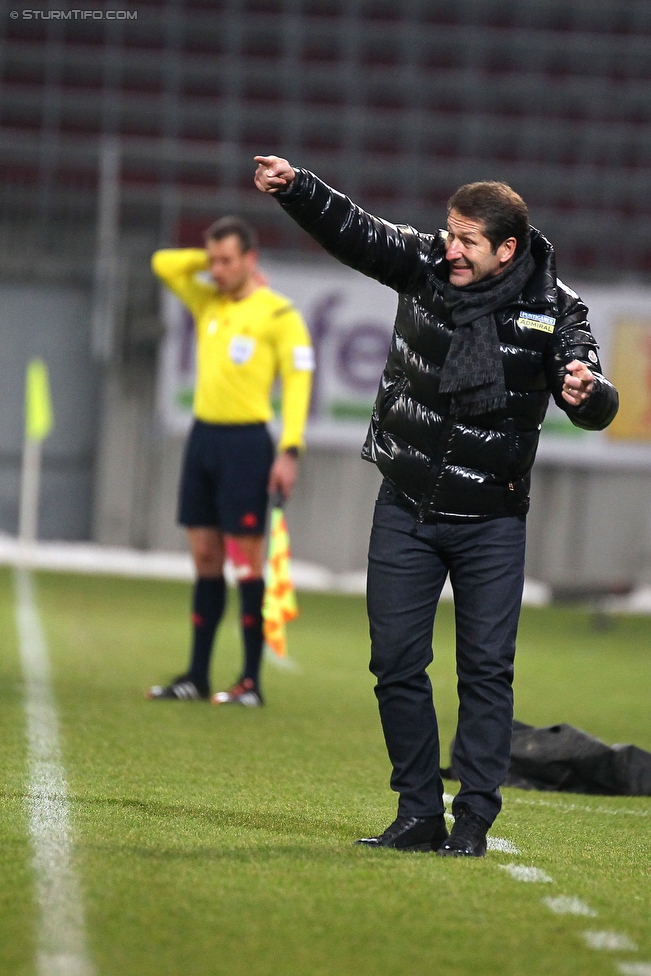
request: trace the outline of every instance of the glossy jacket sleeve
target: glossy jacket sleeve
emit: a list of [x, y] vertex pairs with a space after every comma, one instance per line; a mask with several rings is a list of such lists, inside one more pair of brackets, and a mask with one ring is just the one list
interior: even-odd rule
[[[598, 348], [588, 321], [588, 309], [578, 297], [568, 291], [560, 294], [567, 300], [567, 306], [559, 318], [546, 365], [549, 385], [556, 404], [563, 409], [575, 426], [589, 430], [601, 430], [609, 425], [617, 413], [619, 402], [618, 392], [603, 374], [598, 355]], [[592, 393], [579, 407], [574, 407], [567, 403], [561, 395], [566, 372], [566, 365], [573, 360], [583, 362], [594, 375], [594, 384]]]
[[367, 213], [344, 195], [329, 186], [307, 170], [295, 169], [296, 176], [288, 188], [274, 194], [283, 209], [329, 253], [343, 263], [400, 292], [408, 292], [420, 275], [424, 273], [433, 238], [428, 235], [422, 235], [407, 225], [396, 225]]

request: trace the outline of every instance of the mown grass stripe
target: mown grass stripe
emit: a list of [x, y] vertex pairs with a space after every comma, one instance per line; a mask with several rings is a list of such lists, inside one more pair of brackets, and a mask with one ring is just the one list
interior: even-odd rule
[[[367, 628], [362, 599], [304, 594], [290, 647], [303, 669], [300, 677], [269, 668], [265, 676], [266, 709], [231, 711], [195, 704], [156, 707], [142, 698], [144, 688], [177, 672], [179, 650], [187, 641], [187, 585], [42, 573], [34, 577], [39, 614], [47, 636], [79, 874], [93, 962], [101, 976], [269, 976], [270, 968], [287, 976], [397, 976], [438, 972], [460, 976], [570, 976], [617, 971], [618, 963], [648, 965], [648, 872], [651, 838], [638, 818], [575, 811], [562, 817], [556, 803], [651, 810], [650, 799], [523, 793], [505, 788], [504, 813], [491, 832], [516, 843], [521, 856], [491, 851], [484, 863], [449, 863], [444, 859], [361, 853], [352, 840], [385, 827], [394, 814], [395, 800], [387, 788], [386, 755], [366, 663]], [[610, 742], [632, 742], [651, 750], [648, 714], [648, 622], [626, 617], [606, 633], [590, 631], [588, 615], [574, 609], [526, 611], [517, 691], [520, 718], [538, 726], [563, 719]], [[22, 797], [27, 752], [16, 732], [23, 733], [23, 690], [7, 640], [7, 665], [0, 691], [7, 787], [0, 803], [5, 828], [0, 915], [7, 938], [0, 940], [0, 973], [32, 975], [34, 905], [29, 904], [31, 854]], [[442, 604], [437, 622], [437, 657], [432, 667], [443, 742], [449, 741], [458, 722], [453, 609]], [[214, 660], [213, 684], [230, 683], [242, 661], [236, 596], [233, 592]], [[641, 947], [638, 954], [588, 949], [580, 933], [587, 928], [625, 932]], [[598, 918], [555, 914], [541, 903], [545, 895], [578, 895], [599, 912]], [[509, 862], [542, 867], [556, 883], [524, 886], [496, 867]], [[14, 595], [11, 574], [4, 572], [5, 633], [13, 632]], [[583, 645], [567, 653], [566, 633], [583, 634]], [[446, 911], [431, 912], [433, 886]], [[519, 798], [547, 800], [544, 805], [513, 803]], [[468, 923], [468, 905], [482, 905]]]
[[73, 846], [71, 834], [67, 784], [60, 753], [58, 720], [52, 690], [47, 649], [36, 607], [32, 578], [26, 569], [18, 569], [14, 576], [16, 596], [16, 617], [25, 690], [25, 707], [27, 724], [29, 783], [27, 802], [30, 832], [34, 853], [33, 860], [40, 912], [39, 946], [37, 964], [39, 976], [91, 976], [94, 971], [87, 954], [82, 900], [73, 864]]

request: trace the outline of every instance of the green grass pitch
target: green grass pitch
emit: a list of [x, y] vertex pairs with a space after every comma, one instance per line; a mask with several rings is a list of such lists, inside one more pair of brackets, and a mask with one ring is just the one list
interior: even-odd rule
[[[355, 597], [299, 594], [301, 617], [288, 628], [294, 670], [266, 667], [264, 709], [144, 701], [143, 689], [178, 672], [184, 664], [189, 632], [189, 588], [182, 584], [39, 573], [36, 578], [39, 611], [49, 647], [75, 839], [75, 862], [82, 885], [89, 950], [98, 976], [478, 976], [616, 976], [623, 964], [651, 964], [651, 798], [606, 798], [508, 790], [493, 833], [517, 846], [519, 855], [491, 851], [485, 860], [457, 860], [353, 847], [354, 838], [382, 830], [394, 817], [396, 800], [388, 787], [389, 770], [367, 666], [368, 638], [363, 599]], [[536, 725], [567, 721], [612, 742], [632, 742], [651, 751], [649, 620], [622, 616], [609, 631], [592, 630], [587, 612], [569, 608], [524, 610], [516, 664], [516, 717]], [[12, 571], [0, 570], [0, 615], [3, 636], [0, 730], [4, 782], [0, 795], [0, 974], [34, 976], [38, 919], [25, 803], [26, 769], [25, 713], [14, 617]], [[456, 708], [452, 606], [440, 605], [432, 671], [445, 754], [454, 729]], [[221, 630], [213, 668], [213, 687], [227, 686], [237, 674], [240, 652], [235, 595], [231, 590], [229, 614]], [[638, 947], [627, 951], [589, 948], [585, 930], [624, 934]], [[552, 912], [542, 899], [576, 896], [598, 914], [590, 918]], [[535, 866], [554, 880], [544, 883], [517, 881], [503, 865]]]

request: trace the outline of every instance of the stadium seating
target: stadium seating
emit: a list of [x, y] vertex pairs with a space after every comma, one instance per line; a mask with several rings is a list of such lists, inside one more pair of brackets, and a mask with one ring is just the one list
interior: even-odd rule
[[[141, 0], [136, 4], [113, 4], [132, 19], [2, 20], [0, 48], [0, 224], [10, 228], [17, 220], [33, 229], [33, 247], [50, 236], [42, 229], [55, 221], [59, 238], [70, 242], [72, 264], [83, 264], [95, 219], [98, 154], [102, 133], [120, 134], [122, 150], [122, 218], [124, 231], [188, 243], [216, 210], [238, 210], [257, 220], [267, 246], [285, 249], [309, 246], [305, 237], [251, 189], [253, 153], [276, 150], [313, 169], [377, 212], [427, 228], [440, 225], [447, 197], [460, 182], [477, 178], [506, 178], [530, 203], [533, 219], [555, 241], [566, 273], [580, 272], [583, 277], [613, 276], [613, 249], [629, 275], [651, 273], [651, 191], [645, 169], [651, 146], [651, 7], [643, 0], [520, 0], [469, 0], [460, 6], [432, 0], [236, 0]], [[0, 248], [0, 263], [19, 259]]]

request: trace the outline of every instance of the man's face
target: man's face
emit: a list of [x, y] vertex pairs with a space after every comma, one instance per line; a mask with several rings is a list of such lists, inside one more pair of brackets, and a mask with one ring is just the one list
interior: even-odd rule
[[209, 240], [206, 244], [206, 249], [208, 256], [210, 273], [220, 292], [232, 296], [243, 290], [248, 284], [254, 269], [256, 257], [253, 251], [242, 253], [240, 238], [236, 235], [230, 235], [220, 240]]
[[469, 219], [453, 209], [449, 212], [447, 225], [448, 235], [446, 242], [446, 258], [449, 263], [449, 282], [456, 286], [462, 286], [498, 275], [512, 263], [515, 254], [516, 242], [515, 238], [509, 238], [497, 247], [497, 251], [493, 253], [491, 243], [485, 235], [484, 221]]

